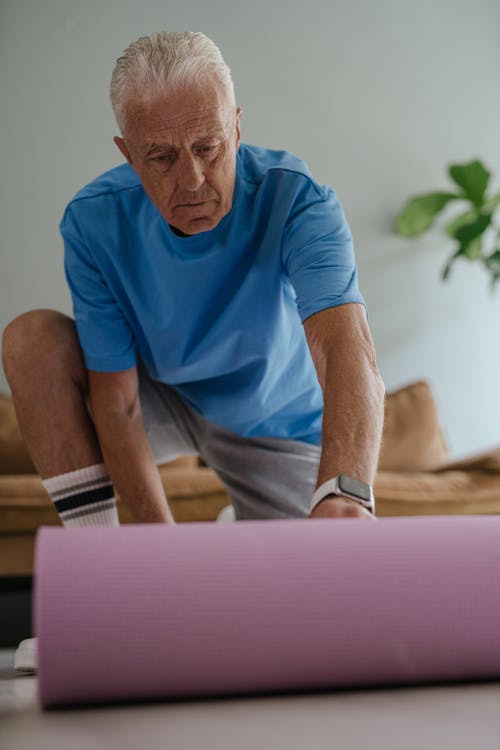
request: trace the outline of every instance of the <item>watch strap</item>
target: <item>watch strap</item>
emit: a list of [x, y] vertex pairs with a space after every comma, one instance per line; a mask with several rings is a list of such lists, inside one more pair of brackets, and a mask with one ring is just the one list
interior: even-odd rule
[[358, 503], [363, 507], [373, 513], [375, 513], [375, 500], [372, 488], [368, 485], [370, 493], [370, 499], [365, 501], [365, 499], [340, 489], [339, 482], [339, 476], [336, 476], [324, 482], [313, 494], [310, 512], [314, 510], [317, 505], [328, 496], [333, 494], [334, 495], [351, 499]]

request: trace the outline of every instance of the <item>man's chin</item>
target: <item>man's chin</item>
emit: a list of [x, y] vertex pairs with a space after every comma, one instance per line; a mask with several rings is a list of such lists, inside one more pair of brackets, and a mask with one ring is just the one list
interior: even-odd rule
[[215, 228], [221, 219], [212, 219], [203, 217], [203, 218], [194, 219], [188, 222], [183, 222], [169, 223], [172, 230], [179, 236], [190, 236], [209, 231]]
[[189, 236], [212, 230], [220, 223], [225, 214], [216, 213], [215, 215], [186, 217], [174, 217], [173, 220], [168, 222], [171, 227], [177, 234], [181, 234]]

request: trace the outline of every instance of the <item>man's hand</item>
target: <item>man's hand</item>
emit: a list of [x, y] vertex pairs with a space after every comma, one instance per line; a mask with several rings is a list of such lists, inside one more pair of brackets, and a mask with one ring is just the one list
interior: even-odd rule
[[315, 507], [309, 517], [313, 519], [318, 518], [358, 518], [372, 520], [376, 520], [376, 517], [359, 503], [348, 498], [336, 496], [332, 496], [324, 499]]

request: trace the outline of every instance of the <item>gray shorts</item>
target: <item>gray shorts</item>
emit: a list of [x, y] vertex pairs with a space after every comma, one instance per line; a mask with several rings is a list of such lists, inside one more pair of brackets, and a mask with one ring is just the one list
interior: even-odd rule
[[236, 520], [274, 518], [303, 517], [308, 516], [317, 475], [320, 453], [319, 447], [300, 441], [262, 437], [252, 438], [242, 437], [200, 417], [172, 388], [150, 378], [141, 363], [138, 367], [141, 403], [146, 433], [158, 464], [185, 455], [197, 455], [216, 472], [226, 487], [234, 507]]

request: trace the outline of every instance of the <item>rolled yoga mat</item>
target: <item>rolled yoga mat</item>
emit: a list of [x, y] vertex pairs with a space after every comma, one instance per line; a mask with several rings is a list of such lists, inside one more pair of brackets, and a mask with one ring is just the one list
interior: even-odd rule
[[250, 521], [232, 524], [130, 525], [118, 528], [44, 528], [38, 533], [36, 550], [35, 631], [39, 641], [39, 695], [42, 706], [262, 692], [500, 678], [500, 517], [386, 518], [373, 523], [354, 519]]

